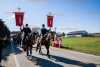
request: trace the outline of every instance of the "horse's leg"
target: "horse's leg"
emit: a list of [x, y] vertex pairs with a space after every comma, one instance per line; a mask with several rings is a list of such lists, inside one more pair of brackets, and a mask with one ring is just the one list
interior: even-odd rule
[[39, 53], [42, 54], [41, 46], [42, 46], [40, 43], [39, 48]]
[[32, 45], [29, 50], [30, 52], [30, 56], [32, 56]]
[[25, 40], [23, 38], [22, 43], [22, 48], [24, 48]]
[[37, 52], [39, 50], [40, 55], [42, 53], [41, 49], [41, 45], [42, 44], [38, 43], [36, 49]]
[[21, 48], [23, 44], [23, 40], [21, 38]]
[[21, 38], [20, 40], [20, 48], [21, 46]]
[[29, 56], [29, 47], [27, 47], [26, 50], [26, 55]]
[[22, 48], [24, 48], [24, 41], [22, 41]]
[[50, 45], [46, 44], [45, 46], [47, 51], [47, 55], [50, 59], [50, 52], [49, 51]]
[[18, 41], [19, 47], [21, 47], [21, 41], [20, 37]]
[[36, 47], [36, 53], [38, 51], [39, 47], [39, 42]]

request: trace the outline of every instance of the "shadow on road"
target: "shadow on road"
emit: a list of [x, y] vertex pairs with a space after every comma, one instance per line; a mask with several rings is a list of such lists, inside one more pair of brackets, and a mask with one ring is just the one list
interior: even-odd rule
[[10, 44], [5, 48], [3, 49], [2, 54], [2, 60], [7, 61], [8, 60], [8, 56], [10, 56], [12, 54], [19, 54], [23, 52], [18, 48], [16, 44], [12, 43]]
[[34, 64], [35, 61], [37, 66], [38, 65], [41, 67], [64, 67], [62, 66], [63, 65], [57, 64], [49, 60], [43, 59], [38, 57], [32, 56], [32, 60]]
[[2, 53], [2, 60], [7, 61], [7, 57], [11, 54], [13, 53], [9, 44], [7, 47], [3, 48]]
[[79, 61], [66, 58], [57, 56], [51, 55], [52, 58], [57, 59], [54, 61], [58, 62], [62, 62], [66, 64], [70, 64], [79, 66], [84, 67], [96, 67], [96, 65], [92, 63], [87, 64], [89, 63], [84, 63]]
[[[53, 60], [56, 62], [59, 62], [67, 64], [74, 65], [82, 67], [96, 67], [96, 64], [90, 63], [84, 63], [79, 61], [66, 58], [58, 56], [51, 55], [51, 57], [50, 60], [48, 60], [46, 60], [41, 58], [35, 57], [33, 55], [32, 59], [33, 63], [35, 61], [37, 61], [37, 65], [40, 65], [40, 67], [65, 67], [59, 64], [55, 64], [54, 62], [50, 61], [51, 60]], [[45, 55], [46, 57], [46, 54], [42, 54]]]
[[11, 49], [13, 49], [13, 53], [16, 54], [21, 54], [23, 52], [17, 44], [13, 44], [13, 48]]
[[[60, 63], [59, 62], [71, 65], [74, 65], [82, 67], [96, 67], [96, 64], [90, 63], [84, 63], [79, 61], [66, 58], [58, 56], [53, 55], [52, 54], [50, 59], [45, 59], [34, 56], [32, 56], [32, 60], [33, 64], [35, 61], [37, 66], [38, 65], [41, 67], [65, 67], [63, 65], [59, 64]], [[5, 49], [4, 48], [3, 54], [4, 52], [3, 56], [3, 60], [7, 61], [7, 57], [11, 54], [14, 53], [15, 54], [19, 54], [23, 52], [14, 44], [12, 45], [14, 46], [10, 45]], [[58, 63], [56, 63], [57, 61]], [[12, 47], [13, 47], [13, 48], [12, 49]], [[45, 55], [45, 54], [44, 53], [44, 55]], [[54, 63], [54, 61], [55, 61], [55, 62]]]

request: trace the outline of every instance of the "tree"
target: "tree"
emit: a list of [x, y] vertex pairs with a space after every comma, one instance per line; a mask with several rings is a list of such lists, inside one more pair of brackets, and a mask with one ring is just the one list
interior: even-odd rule
[[62, 36], [65, 36], [65, 33], [63, 31]]

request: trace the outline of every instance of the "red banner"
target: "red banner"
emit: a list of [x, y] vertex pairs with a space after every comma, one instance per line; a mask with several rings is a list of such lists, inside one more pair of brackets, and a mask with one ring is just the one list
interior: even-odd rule
[[16, 26], [22, 26], [23, 25], [24, 13], [25, 12], [15, 12], [15, 14]]
[[47, 23], [48, 27], [53, 27], [53, 16], [47, 16]]

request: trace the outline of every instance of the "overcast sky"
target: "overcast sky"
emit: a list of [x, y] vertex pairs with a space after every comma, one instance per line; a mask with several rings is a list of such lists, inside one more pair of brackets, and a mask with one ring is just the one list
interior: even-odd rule
[[41, 23], [42, 25], [43, 23], [47, 25], [47, 17], [46, 15], [50, 12], [52, 12], [54, 16], [54, 25], [52, 26], [57, 27], [57, 31], [60, 32], [68, 32], [78, 30], [85, 30], [89, 32], [100, 32], [100, 0], [0, 0], [0, 18], [2, 18], [10, 29], [10, 30], [14, 31], [12, 30], [19, 30], [19, 27], [16, 27], [15, 21], [14, 14], [9, 13], [17, 10], [16, 9], [20, 7], [22, 11], [26, 12], [25, 13], [24, 24], [28, 23], [30, 27], [41, 27]]

